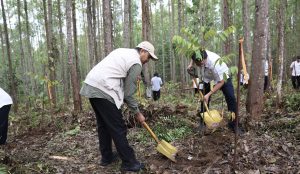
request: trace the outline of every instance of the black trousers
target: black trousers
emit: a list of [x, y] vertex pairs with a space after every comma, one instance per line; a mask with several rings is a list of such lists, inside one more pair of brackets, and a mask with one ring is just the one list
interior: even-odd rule
[[153, 95], [153, 97], [154, 101], [158, 100], [160, 97], [160, 90], [158, 91], [152, 91]]
[[291, 77], [293, 88], [295, 89], [299, 89], [300, 87], [300, 76], [293, 76]]
[[0, 145], [5, 144], [7, 139], [8, 126], [8, 122], [9, 110], [10, 112], [11, 105], [6, 105], [1, 108], [0, 109]]
[[264, 76], [264, 91], [266, 91], [268, 86], [268, 82], [269, 80], [268, 76]]
[[133, 150], [130, 146], [127, 139], [127, 128], [121, 112], [116, 106], [116, 105], [105, 99], [97, 98], [90, 98], [90, 102], [95, 112], [97, 121], [98, 134], [100, 151], [102, 156], [102, 160], [109, 160], [112, 156], [112, 141], [114, 141], [115, 146], [119, 155], [122, 160], [123, 165], [131, 165], [136, 163], [137, 161]]
[[[228, 78], [227, 80], [221, 88], [222, 91], [226, 101], [227, 105], [229, 111], [232, 112], [236, 113], [237, 109], [236, 108], [236, 99], [234, 93], [234, 88], [232, 83], [231, 78]], [[210, 92], [210, 83], [204, 83], [204, 89], [202, 90], [203, 94], [204, 95]], [[205, 110], [204, 105], [205, 104], [201, 103], [200, 113], [203, 113]], [[208, 107], [211, 98], [211, 96], [208, 102]]]

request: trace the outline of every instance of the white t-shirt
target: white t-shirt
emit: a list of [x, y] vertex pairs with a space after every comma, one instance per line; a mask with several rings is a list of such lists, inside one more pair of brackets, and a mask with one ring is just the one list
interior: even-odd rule
[[152, 91], [159, 91], [162, 84], [162, 81], [160, 77], [155, 76], [151, 79]]
[[0, 89], [0, 108], [4, 107], [2, 106], [13, 104], [13, 103], [12, 99], [9, 94], [5, 92], [1, 87]]
[[300, 62], [295, 61], [291, 63], [293, 64], [290, 65], [290, 68], [292, 68], [292, 76], [300, 76]]
[[207, 61], [205, 65], [204, 72], [204, 77], [203, 81], [207, 83], [211, 82], [209, 81], [214, 81], [215, 83], [215, 84], [223, 79], [224, 73], [227, 77], [228, 79], [229, 75], [229, 69], [225, 63], [221, 63], [221, 66], [219, 62], [216, 63], [217, 60], [220, 59], [220, 56], [215, 53], [211, 52], [207, 50], [206, 49], [207, 57]]
[[268, 62], [269, 61], [265, 60], [264, 70], [265, 74], [265, 76], [268, 76], [268, 70], [269, 70], [268, 66]]

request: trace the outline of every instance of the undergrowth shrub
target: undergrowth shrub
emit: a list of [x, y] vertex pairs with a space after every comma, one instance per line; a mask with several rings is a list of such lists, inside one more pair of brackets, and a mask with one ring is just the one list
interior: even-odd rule
[[299, 111], [300, 109], [300, 93], [294, 93], [286, 95], [285, 94], [283, 101], [283, 105], [286, 110], [290, 112], [295, 111]]

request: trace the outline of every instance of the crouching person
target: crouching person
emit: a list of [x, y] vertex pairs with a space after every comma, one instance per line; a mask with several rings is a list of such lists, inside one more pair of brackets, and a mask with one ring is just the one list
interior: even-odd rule
[[9, 113], [11, 106], [13, 103], [12, 99], [9, 94], [5, 92], [1, 87], [0, 89], [0, 145], [4, 145], [5, 144], [7, 139], [8, 125], [8, 121]]

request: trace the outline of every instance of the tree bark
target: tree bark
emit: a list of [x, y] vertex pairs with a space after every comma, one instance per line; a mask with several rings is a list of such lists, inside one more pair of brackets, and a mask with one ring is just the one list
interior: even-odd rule
[[284, 0], [280, 0], [280, 4], [279, 2], [277, 9], [278, 17], [277, 23], [278, 35], [278, 50], [279, 48], [278, 55], [278, 63], [279, 61], [278, 67], [278, 71], [277, 88], [277, 106], [279, 107], [282, 102], [282, 84], [283, 78], [284, 60], [284, 26], [285, 24], [283, 20], [285, 19], [285, 7], [286, 1]]
[[[28, 67], [31, 71], [34, 76], [36, 72], [34, 65], [34, 57], [33, 57], [31, 44], [30, 37], [30, 33], [29, 22], [28, 15], [27, 4], [27, 0], [24, 0], [24, 9], [25, 13], [26, 29], [26, 43], [28, 51]], [[31, 89], [33, 94], [37, 95], [37, 87], [36, 80], [33, 78], [31, 78]]]
[[[150, 1], [148, 0], [141, 0], [142, 6], [142, 36], [143, 40], [150, 41], [151, 43], [150, 34], [150, 18], [149, 11]], [[150, 80], [150, 76], [149, 69], [150, 71], [149, 64], [150, 63], [147, 63], [143, 65], [143, 72], [146, 90], [145, 89], [146, 95], [147, 98], [151, 97]]]
[[72, 10], [72, 0], [67, 0], [66, 3], [66, 14], [67, 32], [68, 51], [68, 64], [70, 68], [71, 72], [71, 81], [73, 89], [72, 91], [73, 97], [74, 110], [76, 113], [81, 111], [82, 109], [81, 103], [80, 100], [79, 87], [79, 83], [77, 73], [76, 63], [74, 63], [73, 58], [73, 50], [72, 31], [72, 18], [71, 14]]
[[130, 18], [131, 4], [131, 0], [124, 0], [124, 19], [123, 36], [123, 47], [125, 48], [129, 48], [130, 46], [131, 33], [130, 32]]
[[89, 44], [88, 51], [90, 63], [90, 69], [96, 64], [96, 60], [94, 51], [95, 49], [93, 31], [93, 20], [92, 7], [91, 0], [87, 0], [86, 3], [87, 1], [87, 14], [88, 30], [88, 46]]
[[109, 0], [103, 0], [103, 13], [104, 37], [104, 56], [107, 56], [112, 50], [113, 52], [113, 34], [112, 18], [111, 1]]
[[267, 35], [268, 7], [268, 0], [256, 0], [255, 3], [255, 20], [254, 41], [252, 57], [252, 68], [250, 78], [251, 83], [250, 83], [248, 92], [248, 96], [249, 105], [247, 106], [247, 110], [250, 114], [250, 120], [259, 120], [262, 112], [263, 106], [263, 96], [264, 74], [264, 61], [267, 55]]
[[7, 55], [9, 70], [9, 75], [10, 91], [9, 91], [12, 97], [14, 103], [13, 106], [14, 112], [17, 112], [18, 110], [17, 90], [17, 84], [15, 78], [14, 71], [12, 65], [11, 53], [10, 44], [8, 33], [6, 18], [5, 10], [3, 2], [3, 0], [1, 0], [2, 16], [4, 25], [4, 29], [5, 39], [6, 43]]

